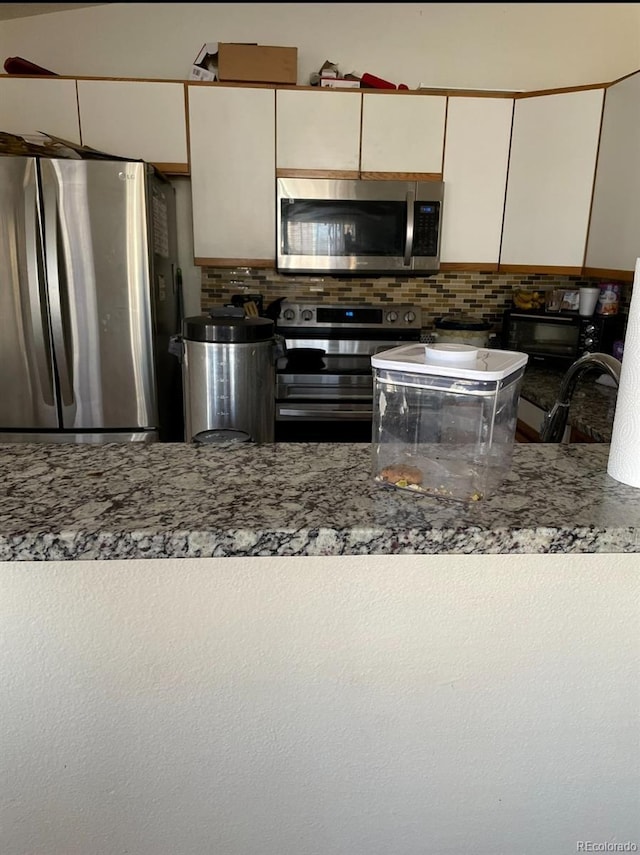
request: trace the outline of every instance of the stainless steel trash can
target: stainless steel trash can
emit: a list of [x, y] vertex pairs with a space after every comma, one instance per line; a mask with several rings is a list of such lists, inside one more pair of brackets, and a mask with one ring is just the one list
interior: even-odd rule
[[212, 309], [208, 315], [186, 318], [183, 322], [183, 350], [182, 359], [186, 442], [199, 441], [198, 437], [208, 431], [221, 430], [244, 432], [255, 443], [273, 442], [275, 426], [275, 378], [276, 352], [275, 325], [271, 319], [259, 317], [245, 317], [243, 309], [224, 307], [219, 309]]

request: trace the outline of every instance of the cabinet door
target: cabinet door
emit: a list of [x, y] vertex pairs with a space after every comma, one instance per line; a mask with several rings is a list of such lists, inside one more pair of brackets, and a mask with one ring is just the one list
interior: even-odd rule
[[444, 165], [444, 194], [440, 259], [444, 269], [467, 268], [497, 272], [499, 260], [514, 100], [506, 98], [450, 97], [448, 105]]
[[78, 80], [78, 99], [82, 140], [83, 144], [119, 156], [145, 160], [170, 173], [187, 173], [188, 169], [184, 83]]
[[53, 78], [13, 78], [4, 76], [0, 78], [0, 127], [3, 131], [19, 135], [37, 134], [39, 132], [49, 133], [77, 144], [81, 143], [79, 124], [75, 80], [60, 80]]
[[594, 89], [516, 99], [500, 264], [500, 270], [553, 268], [553, 272], [580, 275], [583, 265], [601, 119], [604, 88]]
[[278, 90], [276, 96], [276, 125], [277, 129], [276, 164], [279, 174], [304, 177], [322, 173], [330, 177], [358, 178], [360, 154], [361, 92], [352, 90], [318, 89], [317, 91], [305, 90]]
[[586, 258], [586, 272], [591, 275], [610, 276], [618, 274], [631, 281], [637, 259], [640, 255], [640, 233], [637, 226], [640, 221], [640, 72], [606, 88], [604, 111]]
[[442, 172], [445, 120], [447, 99], [443, 96], [413, 95], [385, 92], [363, 93], [361, 157], [360, 167], [363, 177], [381, 178], [380, 173], [393, 173], [393, 177], [401, 177], [401, 173], [407, 173], [407, 178], [431, 175], [440, 179]]
[[275, 263], [275, 90], [203, 85], [188, 86], [192, 194], [195, 264], [205, 266], [260, 266], [273, 267]]

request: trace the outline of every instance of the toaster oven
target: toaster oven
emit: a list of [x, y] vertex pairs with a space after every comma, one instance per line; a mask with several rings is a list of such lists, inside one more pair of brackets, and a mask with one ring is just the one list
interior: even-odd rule
[[574, 313], [556, 313], [552, 314], [525, 312], [509, 309], [504, 312], [502, 334], [502, 345], [504, 349], [518, 351], [529, 354], [530, 362], [542, 362], [571, 363], [587, 352], [599, 352], [612, 354], [614, 341], [622, 337], [622, 319], [621, 315], [582, 317]]

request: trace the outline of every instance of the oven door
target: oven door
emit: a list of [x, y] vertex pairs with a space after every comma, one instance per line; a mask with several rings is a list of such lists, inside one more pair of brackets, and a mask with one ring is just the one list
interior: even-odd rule
[[275, 442], [370, 442], [372, 437], [372, 402], [370, 398], [365, 401], [313, 401], [277, 402], [276, 409]]
[[276, 441], [343, 442], [370, 442], [372, 433], [372, 372], [366, 373], [352, 372], [316, 374], [303, 372], [296, 374], [278, 373], [276, 379], [276, 422], [275, 433]]

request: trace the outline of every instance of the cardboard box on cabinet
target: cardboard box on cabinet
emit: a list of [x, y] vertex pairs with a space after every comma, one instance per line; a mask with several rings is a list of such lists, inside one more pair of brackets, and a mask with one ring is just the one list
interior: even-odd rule
[[297, 47], [264, 46], [256, 44], [220, 43], [218, 51], [218, 79], [222, 82], [256, 82], [290, 84], [294, 86], [297, 82]]
[[205, 43], [194, 60], [192, 66], [189, 76], [189, 80], [194, 80], [208, 82], [212, 82], [217, 79], [218, 43]]
[[192, 66], [189, 79], [202, 81], [279, 83], [295, 85], [297, 81], [297, 48], [293, 47], [268, 46], [240, 43], [206, 43], [201, 49]]

